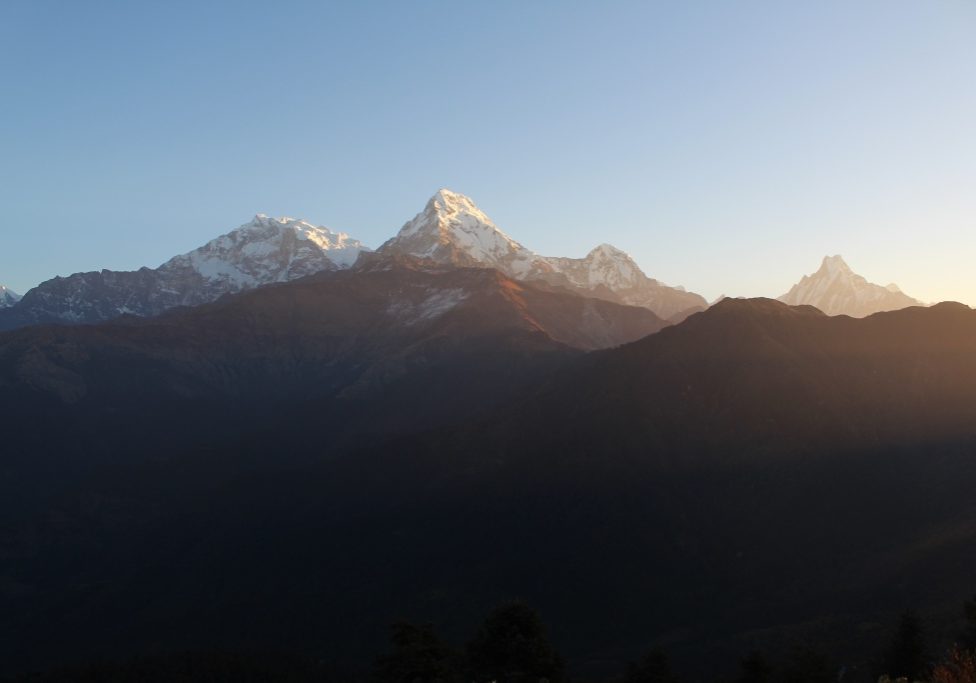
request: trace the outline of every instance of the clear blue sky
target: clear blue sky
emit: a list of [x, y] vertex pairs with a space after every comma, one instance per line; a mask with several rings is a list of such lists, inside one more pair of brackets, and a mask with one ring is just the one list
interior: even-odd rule
[[161, 2], [5, 0], [0, 4], [0, 281], [21, 292], [51, 276], [83, 270], [154, 266], [246, 221], [256, 212], [304, 217], [379, 246], [442, 185], [469, 195], [510, 235], [543, 254], [579, 256], [601, 241], [630, 251], [649, 275], [712, 297], [717, 295], [779, 295], [829, 253], [842, 253], [854, 269], [883, 284], [893, 281], [923, 300], [955, 299], [976, 305], [976, 4], [972, 0], [767, 2]]

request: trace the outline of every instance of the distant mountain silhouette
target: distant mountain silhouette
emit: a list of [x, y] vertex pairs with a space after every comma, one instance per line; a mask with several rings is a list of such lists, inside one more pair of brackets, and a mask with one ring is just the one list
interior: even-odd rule
[[792, 305], [813, 305], [829, 315], [848, 315], [852, 317], [864, 317], [874, 313], [924, 305], [919, 301], [906, 295], [893, 283], [885, 287], [871, 283], [861, 276], [853, 272], [840, 255], [825, 257], [817, 273], [804, 277], [785, 294], [778, 299]]

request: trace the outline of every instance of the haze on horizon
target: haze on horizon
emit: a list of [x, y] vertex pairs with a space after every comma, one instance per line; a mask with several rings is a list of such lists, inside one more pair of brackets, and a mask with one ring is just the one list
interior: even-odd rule
[[826, 3], [806, 6], [767, 2], [672, 4], [630, 3], [374, 3], [364, 6], [299, 2], [278, 6], [175, 2], [163, 6], [13, 1], [0, 6], [0, 78], [5, 96], [0, 115], [4, 153], [0, 158], [0, 282], [22, 293], [42, 280], [79, 271], [156, 266], [262, 213], [300, 217], [349, 233], [374, 248], [391, 236], [441, 186], [469, 195], [506, 232], [537, 252], [578, 257], [605, 241], [631, 253], [648, 275], [705, 295], [779, 296], [829, 254], [842, 254], [854, 270], [880, 285], [895, 281], [906, 293], [926, 301], [954, 299], [976, 306], [976, 87], [976, 5], [965, 1]]

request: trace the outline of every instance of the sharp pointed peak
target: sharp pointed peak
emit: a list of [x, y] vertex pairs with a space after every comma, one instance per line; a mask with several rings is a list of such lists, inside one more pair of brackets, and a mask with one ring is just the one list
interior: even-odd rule
[[432, 220], [437, 224], [444, 222], [453, 223], [458, 221], [469, 222], [501, 232], [489, 217], [467, 196], [446, 188], [441, 188], [431, 197], [423, 211], [402, 229], [410, 232], [412, 223], [416, 227], [418, 219], [428, 222]]
[[440, 188], [430, 199], [427, 205], [432, 205], [440, 208], [461, 209], [469, 209], [478, 210], [472, 199], [466, 195], [454, 191], [447, 188]]
[[433, 196], [434, 198], [453, 199], [463, 198], [464, 199], [470, 199], [465, 195], [446, 187], [442, 187], [435, 192]]
[[821, 265], [820, 270], [825, 270], [831, 273], [843, 272], [852, 273], [852, 270], [840, 254], [836, 254], [832, 256], [828, 255], [824, 256]]

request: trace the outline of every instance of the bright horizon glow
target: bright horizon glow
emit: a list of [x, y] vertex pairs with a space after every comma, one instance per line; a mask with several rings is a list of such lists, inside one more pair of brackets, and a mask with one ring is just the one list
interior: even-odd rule
[[299, 218], [343, 232], [375, 248], [413, 217], [442, 186], [470, 196], [506, 233], [539, 254], [579, 257], [605, 241], [631, 254], [649, 276], [706, 296], [780, 296], [827, 255], [841, 254], [856, 273], [927, 302], [954, 299], [976, 307], [976, 79], [976, 4], [962, 0], [797, 3], [494, 3], [487, 5], [431, 2], [360, 5], [206, 3], [64, 3], [14, 0], [0, 5], [0, 124], [4, 153], [0, 158], [0, 282], [21, 294], [47, 278], [85, 270], [150, 268], [237, 227], [258, 213]]

